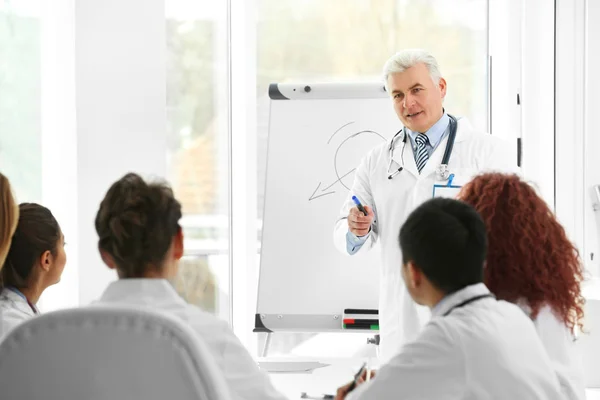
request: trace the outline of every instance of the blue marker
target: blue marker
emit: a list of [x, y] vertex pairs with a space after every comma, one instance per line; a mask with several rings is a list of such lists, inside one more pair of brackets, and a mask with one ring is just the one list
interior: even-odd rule
[[365, 210], [363, 206], [359, 200], [356, 196], [352, 196], [352, 199], [356, 205], [359, 211], [361, 211], [366, 217], [368, 214], [366, 210]]
[[452, 182], [455, 176], [454, 174], [450, 174], [450, 177], [449, 175], [447, 186], [452, 186]]

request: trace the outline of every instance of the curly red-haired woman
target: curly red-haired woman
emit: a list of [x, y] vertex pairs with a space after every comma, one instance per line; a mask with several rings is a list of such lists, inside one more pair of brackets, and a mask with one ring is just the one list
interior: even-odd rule
[[530, 316], [566, 390], [578, 398], [585, 399], [585, 387], [581, 359], [574, 346], [575, 333], [582, 323], [584, 300], [581, 293], [580, 284], [583, 278], [583, 271], [577, 250], [567, 237], [565, 231], [547, 205], [538, 195], [535, 190], [516, 175], [490, 173], [477, 176], [461, 190], [459, 198], [471, 205], [481, 214], [487, 226], [489, 245], [484, 277], [484, 282], [497, 298], [517, 304]]

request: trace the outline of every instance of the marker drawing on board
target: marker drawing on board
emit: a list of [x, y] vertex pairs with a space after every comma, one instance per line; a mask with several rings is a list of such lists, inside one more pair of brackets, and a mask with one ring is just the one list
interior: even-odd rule
[[[373, 130], [368, 129], [348, 131], [348, 127], [356, 123], [356, 121], [350, 121], [339, 127], [329, 138], [326, 145], [336, 146], [332, 142], [335, 137], [337, 142], [341, 141], [335, 148], [333, 156], [333, 166], [334, 180], [322, 179], [318, 184], [313, 193], [309, 196], [308, 200], [312, 201], [317, 199], [340, 191], [351, 190], [351, 175], [355, 172], [357, 161], [348, 165], [341, 165], [343, 160], [347, 162], [345, 158], [350, 144], [356, 143], [352, 139], [363, 138], [375, 138], [376, 141], [380, 140], [385, 142], [386, 138], [384, 136]], [[305, 92], [310, 91], [310, 86], [308, 91], [304, 88]], [[340, 137], [336, 136], [340, 133]]]

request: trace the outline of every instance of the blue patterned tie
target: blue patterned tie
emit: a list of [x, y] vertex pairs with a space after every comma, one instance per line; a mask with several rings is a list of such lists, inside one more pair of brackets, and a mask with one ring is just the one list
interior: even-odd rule
[[426, 164], [428, 160], [429, 156], [427, 151], [426, 146], [428, 142], [428, 138], [424, 133], [419, 133], [415, 139], [416, 145], [416, 163], [419, 173], [420, 173], [423, 168]]

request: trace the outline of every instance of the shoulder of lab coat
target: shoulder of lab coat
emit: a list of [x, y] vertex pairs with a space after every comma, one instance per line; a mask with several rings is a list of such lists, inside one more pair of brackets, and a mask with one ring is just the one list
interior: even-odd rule
[[346, 234], [348, 231], [348, 225], [347, 218], [350, 211], [355, 205], [352, 199], [353, 194], [357, 196], [363, 205], [367, 205], [371, 207], [375, 215], [371, 230], [366, 241], [358, 251], [365, 249], [370, 249], [377, 242], [378, 236], [377, 211], [371, 188], [371, 178], [376, 161], [387, 149], [390, 142], [386, 141], [370, 150], [362, 159], [355, 172], [353, 184], [341, 208], [335, 225], [333, 234], [335, 247], [344, 254], [348, 255], [346, 240]]
[[0, 338], [4, 336], [21, 323], [35, 316], [28, 303], [20, 296], [9, 289], [4, 288], [0, 293]]
[[150, 308], [156, 312], [161, 312], [175, 316], [188, 323], [210, 350], [217, 364], [223, 373], [234, 400], [247, 400], [261, 399], [270, 400], [281, 400], [286, 398], [276, 391], [269, 379], [268, 375], [259, 369], [257, 364], [232, 331], [227, 323], [202, 309], [186, 302], [167, 281], [156, 279], [123, 279], [111, 283], [102, 296], [95, 304], [109, 304], [118, 306]]
[[[571, 400], [580, 400], [585, 399], [585, 383], [582, 356], [576, 344], [575, 339], [569, 328], [556, 315], [549, 306], [543, 306], [533, 322], [538, 335], [550, 359], [567, 398]], [[519, 306], [529, 317], [531, 312], [530, 307], [520, 302]]]
[[359, 387], [350, 399], [435, 399], [439, 398], [468, 399], [491, 398], [534, 398], [554, 400], [566, 398], [559, 391], [557, 376], [552, 376], [553, 369], [531, 322], [517, 306], [506, 302], [487, 299], [456, 310], [448, 316], [433, 317], [415, 341], [405, 345], [389, 363], [384, 365], [372, 381]]
[[402, 347], [401, 351], [379, 370], [375, 379], [358, 387], [348, 398], [348, 400], [387, 399], [414, 399], [463, 398], [464, 391], [467, 386], [467, 375], [465, 367], [465, 355], [461, 348], [461, 341], [447, 328], [447, 322], [440, 318], [434, 318], [428, 323], [415, 341], [406, 344]]
[[513, 173], [519, 173], [520, 169], [517, 164], [517, 153], [516, 144], [513, 145], [506, 140], [482, 131], [475, 130], [465, 118], [459, 119], [459, 126], [462, 130], [472, 146], [477, 157], [477, 165], [478, 169], [481, 173], [490, 172]]

